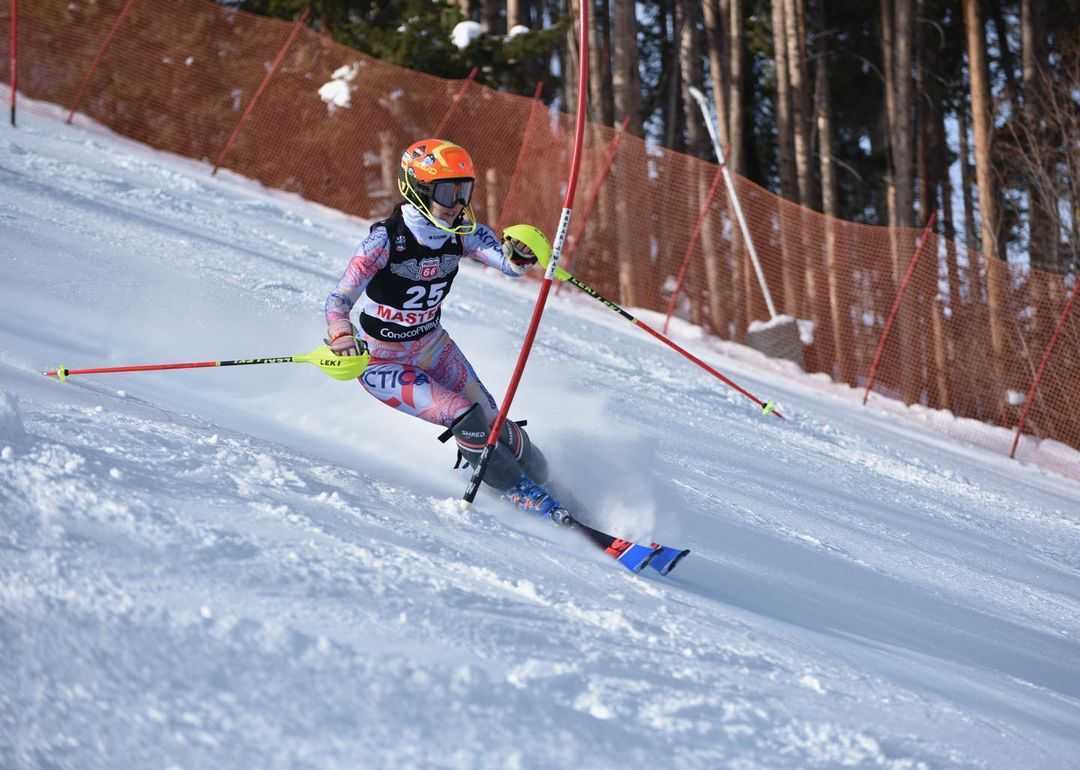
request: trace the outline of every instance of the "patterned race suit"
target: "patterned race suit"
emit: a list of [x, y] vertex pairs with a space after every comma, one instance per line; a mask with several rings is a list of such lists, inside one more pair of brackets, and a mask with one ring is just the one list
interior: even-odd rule
[[470, 257], [513, 277], [519, 274], [504, 255], [499, 240], [489, 227], [480, 224], [472, 235], [454, 236], [436, 228], [410, 204], [400, 204], [388, 218], [374, 224], [349, 263], [335, 290], [327, 297], [324, 311], [330, 332], [349, 329], [349, 313], [363, 294], [367, 295], [359, 321], [372, 357], [360, 382], [368, 392], [391, 407], [433, 423], [448, 427], [476, 402], [491, 421], [498, 415], [495, 401], [478, 378], [472, 366], [440, 324], [441, 305], [449, 293], [462, 257]]

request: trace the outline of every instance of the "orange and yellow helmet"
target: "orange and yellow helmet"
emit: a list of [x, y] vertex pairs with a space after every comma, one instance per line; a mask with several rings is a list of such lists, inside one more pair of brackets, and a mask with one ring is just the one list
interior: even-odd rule
[[[475, 170], [472, 159], [465, 149], [449, 141], [433, 138], [418, 141], [409, 146], [402, 154], [398, 180], [400, 193], [405, 200], [417, 208], [434, 225], [453, 234], [467, 234], [476, 230], [476, 219], [470, 205], [472, 193], [475, 186]], [[461, 203], [464, 208], [458, 220], [448, 226], [433, 215], [430, 209], [432, 201], [450, 209]]]

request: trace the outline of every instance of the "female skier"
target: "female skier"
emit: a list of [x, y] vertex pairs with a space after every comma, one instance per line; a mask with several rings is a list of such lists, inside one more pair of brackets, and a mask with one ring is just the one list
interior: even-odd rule
[[[476, 465], [498, 412], [495, 402], [462, 352], [440, 324], [441, 306], [451, 290], [462, 257], [471, 257], [512, 277], [519, 277], [537, 262], [537, 257], [523, 242], [507, 235], [501, 243], [488, 226], [478, 223], [470, 203], [476, 176], [472, 159], [462, 147], [444, 140], [427, 138], [410, 145], [402, 155], [397, 185], [404, 202], [397, 204], [389, 217], [373, 224], [325, 304], [327, 342], [336, 355], [357, 355], [365, 344], [371, 359], [360, 380], [365, 390], [384, 403], [407, 414], [449, 428], [463, 457]], [[570, 514], [542, 487], [547, 475], [545, 458], [521, 427], [507, 419], [483, 479], [522, 509], [540, 513], [559, 523], [570, 523]], [[367, 296], [359, 316], [362, 338], [350, 320], [350, 312], [363, 293]]]

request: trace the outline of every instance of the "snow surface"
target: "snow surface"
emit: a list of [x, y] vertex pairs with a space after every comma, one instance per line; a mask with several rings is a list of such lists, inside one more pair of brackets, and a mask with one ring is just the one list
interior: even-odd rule
[[[514, 410], [600, 527], [694, 549], [672, 577], [632, 576], [575, 538], [483, 495], [467, 510], [457, 504], [467, 481], [433, 428], [378, 404], [358, 387], [293, 364], [49, 380], [43, 369], [285, 355], [314, 349], [323, 334], [322, 306], [365, 224], [194, 162], [156, 153], [92, 127], [68, 127], [41, 105], [0, 138], [0, 767], [5, 768], [736, 768], [1075, 768], [1080, 766], [1080, 487], [1077, 452], [1024, 442], [1025, 463], [1007, 460], [1008, 432], [874, 398], [864, 409], [860, 394], [675, 323], [677, 339], [748, 389], [777, 401], [788, 421], [764, 417], [747, 401], [583, 295], [553, 295]], [[537, 287], [466, 265], [444, 320], [497, 395], [506, 387]]]

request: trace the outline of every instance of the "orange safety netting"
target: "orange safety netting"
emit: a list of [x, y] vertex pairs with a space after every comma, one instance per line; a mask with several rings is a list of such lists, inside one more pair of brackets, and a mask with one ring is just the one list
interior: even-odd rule
[[[382, 217], [397, 200], [396, 173], [401, 149], [446, 121], [444, 136], [466, 147], [481, 170], [474, 202], [482, 220], [498, 226], [526, 220], [550, 231], [558, 220], [573, 139], [573, 115], [554, 113], [534, 100], [470, 84], [449, 81], [379, 62], [303, 27], [285, 51], [282, 61], [221, 163], [230, 170], [364, 218]], [[122, 11], [127, 10], [85, 88], [78, 112], [148, 145], [214, 163], [295, 26], [231, 10], [203, 0], [37, 0], [19, 6], [19, 92], [70, 108]], [[715, 186], [717, 165], [647, 144], [610, 128], [592, 125], [587, 131], [582, 173], [564, 264], [601, 293], [629, 307], [666, 311], [702, 208], [709, 203], [676, 306], [676, 312], [721, 338], [743, 340], [750, 321], [769, 317], [722, 185]], [[1073, 287], [1067, 277], [983, 257], [931, 232], [886, 344], [874, 387], [877, 392], [1012, 428]], [[778, 312], [815, 322], [813, 344], [806, 349], [806, 368], [855, 385], [864, 384], [881, 332], [921, 232], [841, 222], [783, 200], [749, 181], [736, 177], [736, 186]], [[1080, 447], [1080, 302], [1065, 321], [1026, 419], [1025, 432]], [[1000, 284], [999, 339], [992, 340], [990, 288]], [[10, 84], [7, 34], [0, 38], [0, 75]], [[336, 79], [337, 105], [320, 98], [320, 88]]]

